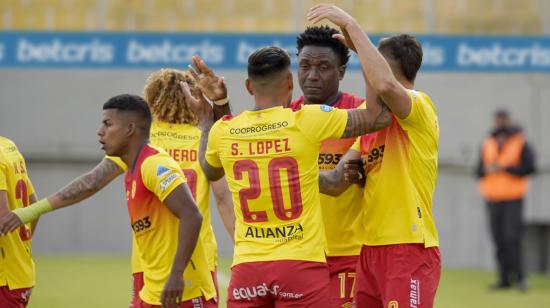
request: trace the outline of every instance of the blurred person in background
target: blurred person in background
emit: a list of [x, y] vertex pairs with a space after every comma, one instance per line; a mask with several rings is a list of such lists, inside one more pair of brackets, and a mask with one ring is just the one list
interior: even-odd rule
[[[303, 95], [291, 103], [292, 108], [297, 109], [304, 104], [323, 104], [342, 109], [351, 109], [356, 108], [363, 103], [364, 99], [339, 90], [340, 82], [344, 77], [346, 66], [350, 57], [348, 48], [332, 35], [341, 33], [337, 30], [327, 26], [314, 26], [308, 28], [297, 36], [298, 62], [298, 79]], [[363, 190], [359, 185], [352, 185], [343, 193], [337, 197], [321, 194], [320, 197], [327, 244], [326, 249], [327, 263], [330, 274], [330, 295], [331, 307], [341, 307], [347, 303], [351, 304], [353, 297], [353, 289], [356, 273], [355, 268], [361, 248], [359, 238], [358, 221], [361, 215]], [[330, 139], [322, 142], [319, 152], [318, 163], [320, 171], [334, 169], [342, 157], [354, 143], [355, 137], [345, 139]]]
[[528, 181], [527, 177], [535, 172], [535, 158], [533, 150], [527, 142], [526, 137], [520, 127], [513, 124], [507, 109], [498, 109], [495, 114], [493, 130], [483, 143], [476, 172], [480, 179], [479, 190], [486, 202], [489, 215], [491, 233], [495, 247], [495, 254], [499, 272], [499, 280], [490, 288], [495, 289], [506, 289], [511, 287], [515, 284], [519, 289], [525, 291], [528, 287], [522, 263], [523, 209], [523, 200], [528, 190]]
[[[33, 221], [22, 225], [15, 231], [0, 235], [0, 307], [15, 308], [26, 307], [30, 297], [32, 289], [35, 284], [35, 268], [31, 252], [31, 239], [38, 220]], [[14, 142], [0, 135], [0, 217], [16, 209], [25, 207], [37, 201], [33, 186], [29, 178], [25, 161]]]

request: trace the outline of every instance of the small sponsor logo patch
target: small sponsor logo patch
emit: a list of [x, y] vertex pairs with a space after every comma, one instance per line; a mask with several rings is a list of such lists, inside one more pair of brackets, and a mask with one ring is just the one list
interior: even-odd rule
[[334, 109], [330, 106], [326, 105], [320, 105], [320, 109], [324, 112], [329, 112], [333, 110]]
[[169, 170], [168, 168], [161, 165], [158, 165], [156, 174], [159, 178], [163, 176], [167, 173], [170, 172], [170, 168]]
[[173, 173], [165, 179], [160, 183], [160, 188], [163, 192], [178, 176], [178, 174], [177, 173]]

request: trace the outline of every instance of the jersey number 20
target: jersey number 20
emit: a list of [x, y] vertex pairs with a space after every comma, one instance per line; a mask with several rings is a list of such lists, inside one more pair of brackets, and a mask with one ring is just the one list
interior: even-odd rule
[[[277, 217], [282, 220], [292, 220], [298, 218], [302, 212], [302, 204], [298, 163], [293, 157], [277, 157], [269, 161], [268, 168], [269, 187], [272, 199], [274, 212]], [[258, 166], [253, 160], [241, 160], [235, 162], [233, 167], [234, 175], [236, 180], [242, 180], [245, 172], [248, 174], [249, 188], [244, 188], [239, 191], [239, 199], [244, 221], [247, 222], [264, 222], [268, 220], [267, 211], [251, 211], [248, 206], [248, 200], [257, 199], [261, 193], [260, 174]], [[286, 169], [290, 201], [290, 207], [286, 208], [284, 204], [284, 200], [281, 182], [281, 169]]]

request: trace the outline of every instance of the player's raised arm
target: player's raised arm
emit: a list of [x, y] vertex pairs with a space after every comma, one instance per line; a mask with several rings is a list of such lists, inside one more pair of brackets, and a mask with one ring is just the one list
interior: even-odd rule
[[[355, 19], [344, 11], [334, 5], [322, 4], [311, 8], [308, 14], [308, 21], [317, 22], [323, 19], [327, 19], [341, 27], [342, 31], [347, 33], [360, 58], [361, 66], [372, 89], [380, 96], [385, 104], [389, 107], [393, 114], [402, 119], [407, 117], [411, 109], [411, 101], [404, 86], [398, 81], [392, 72], [390, 65], [374, 45]], [[342, 35], [336, 37], [342, 39]]]
[[215, 198], [218, 211], [224, 225], [231, 239], [234, 240], [235, 226], [235, 217], [231, 192], [229, 191], [227, 183], [224, 177], [220, 180], [211, 183], [211, 187]]
[[124, 171], [112, 161], [108, 159], [103, 159], [96, 167], [89, 172], [77, 178], [60, 190], [52, 195], [30, 205], [24, 208], [19, 208], [5, 215], [0, 218], [0, 233], [5, 234], [13, 230], [21, 225], [35, 220], [45, 213], [64, 207], [72, 205], [88, 198], [103, 188]]
[[170, 275], [167, 280], [161, 295], [161, 302], [163, 307], [171, 307], [175, 304], [180, 302], [182, 297], [184, 286], [183, 273], [188, 263], [195, 248], [201, 227], [202, 217], [193, 199], [191, 192], [186, 184], [181, 184], [172, 191], [163, 201], [170, 210], [180, 221], [178, 231], [178, 245], [171, 269]]
[[216, 121], [225, 115], [231, 114], [227, 89], [224, 81], [224, 77], [217, 76], [199, 56], [192, 56], [192, 63], [189, 67], [189, 71], [197, 82], [197, 87], [200, 91], [197, 96], [201, 94], [200, 92], [210, 100], [213, 104], [213, 121]]
[[213, 109], [209, 102], [205, 100], [201, 92], [199, 96], [200, 99], [196, 99], [191, 93], [189, 86], [186, 82], [182, 82], [181, 86], [187, 101], [190, 102], [190, 106], [194, 114], [198, 117], [199, 121], [198, 126], [201, 131], [201, 135], [199, 151], [199, 159], [202, 170], [209, 181], [216, 181], [223, 177], [225, 173], [222, 167], [216, 167], [209, 164], [206, 160], [206, 154], [210, 131], [214, 122]]
[[350, 149], [344, 155], [340, 160], [337, 165], [333, 170], [327, 171], [321, 171], [319, 177], [319, 191], [324, 194], [332, 196], [338, 196], [344, 192], [351, 184], [350, 182], [346, 181], [345, 176], [345, 165], [347, 161], [351, 160], [355, 160], [360, 158], [360, 152]]

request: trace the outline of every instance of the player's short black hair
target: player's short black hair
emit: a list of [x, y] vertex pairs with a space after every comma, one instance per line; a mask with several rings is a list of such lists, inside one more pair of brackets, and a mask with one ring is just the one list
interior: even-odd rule
[[297, 40], [297, 44], [298, 54], [300, 53], [304, 46], [312, 46], [329, 47], [336, 54], [340, 61], [340, 65], [346, 65], [348, 62], [350, 57], [350, 53], [348, 48], [338, 40], [333, 38], [333, 34], [337, 34], [341, 33], [337, 30], [328, 26], [316, 26], [312, 27], [309, 27], [303, 32], [298, 35]]
[[248, 74], [249, 78], [265, 78], [289, 68], [291, 61], [290, 56], [287, 51], [279, 47], [273, 46], [264, 47], [257, 50], [250, 55], [248, 59]]
[[141, 127], [148, 132], [152, 121], [152, 116], [149, 108], [145, 100], [138, 95], [126, 94], [122, 94], [110, 98], [108, 101], [103, 104], [103, 110], [111, 109], [115, 109], [136, 114], [142, 120]]
[[423, 53], [422, 48], [416, 37], [406, 34], [401, 34], [385, 38], [381, 40], [378, 49], [385, 57], [397, 62], [398, 63], [402, 73], [409, 81], [413, 82], [422, 63]]

